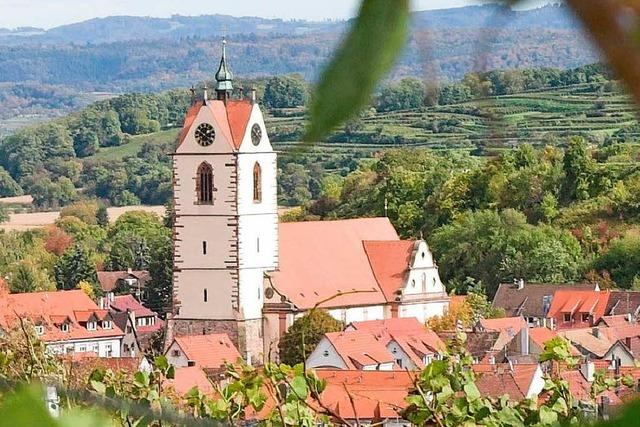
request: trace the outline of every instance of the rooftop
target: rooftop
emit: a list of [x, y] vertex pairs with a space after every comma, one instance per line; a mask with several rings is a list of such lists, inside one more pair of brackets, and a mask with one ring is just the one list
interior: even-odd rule
[[229, 338], [227, 334], [210, 334], [208, 335], [192, 335], [175, 337], [174, 340], [188, 359], [195, 362], [196, 367], [203, 369], [213, 369], [222, 367], [226, 363], [235, 363], [241, 356], [239, 352]]

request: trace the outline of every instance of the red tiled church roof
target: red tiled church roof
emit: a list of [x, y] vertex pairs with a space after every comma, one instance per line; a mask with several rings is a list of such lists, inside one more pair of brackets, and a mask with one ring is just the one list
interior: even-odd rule
[[364, 241], [363, 244], [375, 277], [388, 301], [394, 301], [396, 296], [396, 292], [400, 289], [405, 279], [415, 244], [415, 241]]
[[181, 132], [179, 136], [179, 145], [183, 142], [192, 127], [195, 120], [202, 108], [208, 108], [212, 114], [221, 131], [230, 142], [233, 149], [238, 150], [242, 142], [253, 108], [253, 104], [248, 100], [229, 100], [225, 103], [219, 100], [208, 100], [206, 105], [201, 101], [196, 102], [188, 109]]
[[388, 218], [362, 218], [336, 221], [319, 221], [283, 223], [279, 227], [279, 269], [271, 274], [274, 286], [278, 292], [286, 296], [299, 309], [310, 309], [320, 302], [341, 293], [360, 291], [325, 301], [321, 306], [326, 308], [363, 305], [377, 305], [386, 303], [386, 299], [373, 273], [363, 246], [363, 241], [372, 240], [400, 240]]

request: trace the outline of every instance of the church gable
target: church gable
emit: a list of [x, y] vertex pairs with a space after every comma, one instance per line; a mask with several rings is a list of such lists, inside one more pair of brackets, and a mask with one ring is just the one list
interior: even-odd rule
[[[202, 154], [221, 153], [235, 152], [235, 148], [225, 106], [222, 101], [214, 100], [208, 100], [206, 104], [201, 101], [194, 104], [189, 110], [183, 126], [178, 146], [176, 150], [176, 154], [190, 153]], [[213, 128], [213, 132], [206, 135], [211, 135], [212, 140], [203, 140], [204, 145], [198, 142], [196, 133], [199, 128], [206, 130], [208, 124]]]
[[273, 149], [269, 140], [262, 112], [257, 104], [250, 104], [252, 108], [246, 116], [244, 124], [244, 129], [242, 134], [235, 135], [240, 152], [247, 153], [257, 153], [272, 152]]

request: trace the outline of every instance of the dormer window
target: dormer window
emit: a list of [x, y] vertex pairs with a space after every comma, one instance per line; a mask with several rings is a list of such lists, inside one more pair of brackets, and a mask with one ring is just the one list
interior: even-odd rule
[[563, 318], [564, 322], [570, 322], [571, 320], [571, 314], [569, 313], [564, 313], [564, 314]]
[[66, 322], [61, 325], [61, 331], [67, 333], [69, 332], [70, 328], [70, 327], [69, 323], [66, 323]]
[[87, 330], [91, 331], [95, 331], [97, 328], [97, 322], [93, 321], [88, 321], [86, 327]]
[[105, 329], [112, 329], [112, 322], [109, 320], [104, 320], [102, 323], [102, 328]]
[[44, 334], [44, 326], [42, 325], [36, 325], [35, 327], [35, 331], [38, 336], [40, 336]]

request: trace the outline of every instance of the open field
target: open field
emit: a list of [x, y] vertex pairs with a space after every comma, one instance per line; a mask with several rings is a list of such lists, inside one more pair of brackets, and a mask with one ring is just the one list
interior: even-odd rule
[[[24, 230], [43, 227], [54, 223], [59, 216], [59, 211], [54, 211], [50, 212], [20, 213], [10, 214], [10, 221], [0, 224], [0, 229], [9, 230]], [[108, 208], [109, 219], [114, 222], [118, 217], [126, 212], [136, 210], [141, 210], [149, 212], [153, 212], [161, 216], [164, 215], [165, 206], [128, 206], [124, 207], [114, 207]]]

